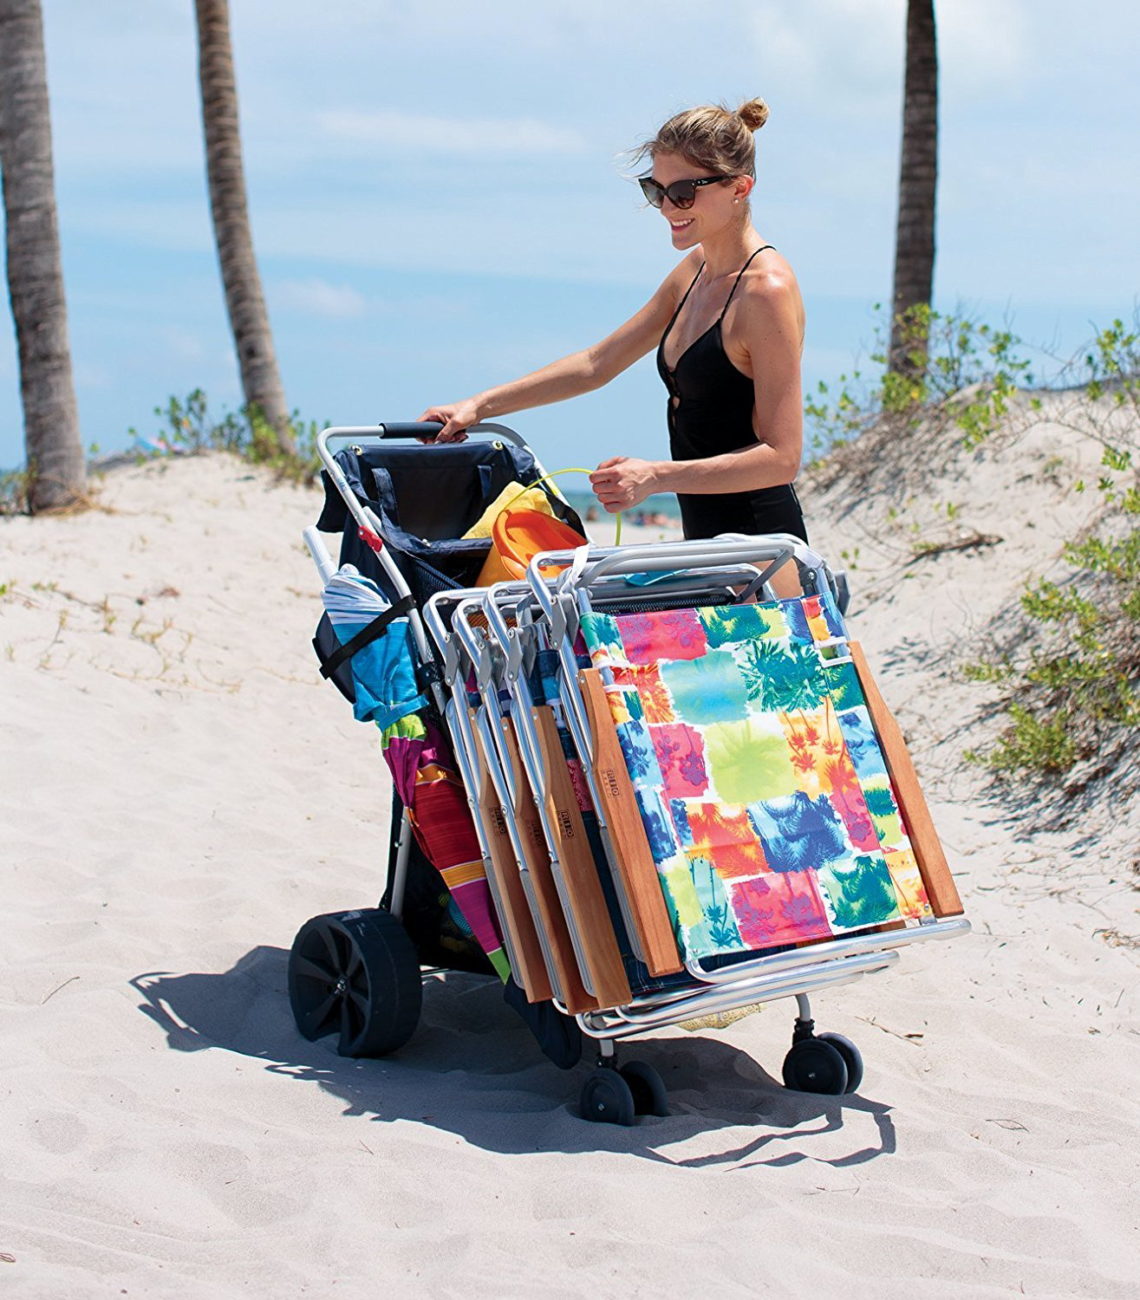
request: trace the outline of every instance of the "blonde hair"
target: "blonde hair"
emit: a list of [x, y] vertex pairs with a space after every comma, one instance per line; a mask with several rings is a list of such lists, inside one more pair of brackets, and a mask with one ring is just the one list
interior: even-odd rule
[[635, 162], [663, 154], [679, 154], [697, 166], [722, 175], [755, 176], [755, 145], [753, 134], [768, 120], [769, 108], [762, 98], [746, 100], [735, 112], [722, 105], [704, 105], [680, 112], [665, 122], [653, 139], [645, 142], [634, 151]]

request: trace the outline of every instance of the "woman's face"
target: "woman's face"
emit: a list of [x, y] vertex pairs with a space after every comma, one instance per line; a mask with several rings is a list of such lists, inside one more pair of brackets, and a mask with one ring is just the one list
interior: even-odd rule
[[[692, 207], [680, 209], [666, 196], [662, 201], [661, 213], [669, 223], [673, 246], [679, 250], [687, 250], [706, 240], [709, 236], [742, 219], [741, 204], [752, 187], [751, 177], [736, 177], [721, 183], [697, 187]], [[653, 160], [651, 175], [661, 186], [666, 187], [678, 180], [689, 180], [715, 176], [715, 172], [691, 161], [681, 154], [658, 154]]]

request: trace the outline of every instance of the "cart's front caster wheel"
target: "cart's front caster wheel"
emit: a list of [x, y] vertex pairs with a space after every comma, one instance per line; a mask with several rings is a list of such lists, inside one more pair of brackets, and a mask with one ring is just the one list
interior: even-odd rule
[[663, 1117], [670, 1114], [665, 1086], [661, 1077], [654, 1067], [642, 1061], [631, 1061], [620, 1067], [619, 1073], [628, 1085], [632, 1094], [635, 1113]]
[[859, 1049], [851, 1040], [837, 1033], [827, 1032], [818, 1036], [818, 1040], [828, 1042], [840, 1052], [847, 1070], [847, 1078], [846, 1093], [853, 1093], [857, 1091], [863, 1079], [864, 1073], [864, 1063]]
[[417, 1026], [422, 1002], [422, 982], [415, 946], [398, 920], [384, 909], [366, 909], [314, 917], [302, 926], [293, 943], [288, 964], [289, 1001], [300, 1033], [311, 1041], [336, 1031], [338, 1053], [353, 1057], [379, 1057], [396, 1050], [407, 1042]]
[[633, 1126], [635, 1115], [634, 1097], [629, 1083], [616, 1070], [609, 1068], [598, 1068], [584, 1083], [580, 1098], [580, 1111], [583, 1118], [591, 1122], [610, 1123], [625, 1126]]
[[826, 1095], [841, 1095], [848, 1088], [848, 1073], [844, 1058], [839, 1048], [822, 1038], [811, 1037], [794, 1043], [783, 1062], [783, 1080], [786, 1087], [798, 1091]]

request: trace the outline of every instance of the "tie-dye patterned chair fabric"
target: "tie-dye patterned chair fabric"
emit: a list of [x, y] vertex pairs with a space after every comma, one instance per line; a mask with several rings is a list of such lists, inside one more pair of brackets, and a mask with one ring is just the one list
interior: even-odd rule
[[934, 919], [854, 668], [843, 652], [843, 623], [827, 595], [746, 605], [623, 615], [585, 614], [581, 629], [594, 666], [613, 674], [607, 697], [682, 954], [701, 959], [827, 938], [891, 922], [920, 923]]

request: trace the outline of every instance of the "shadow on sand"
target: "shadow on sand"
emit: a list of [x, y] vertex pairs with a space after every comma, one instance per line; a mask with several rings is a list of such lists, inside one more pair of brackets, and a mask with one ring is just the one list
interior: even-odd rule
[[[334, 1037], [309, 1043], [296, 1031], [287, 996], [287, 951], [259, 945], [223, 973], [144, 973], [129, 981], [143, 998], [138, 1008], [162, 1029], [172, 1050], [189, 1052], [219, 1048], [265, 1062], [267, 1071], [317, 1085], [346, 1104], [344, 1114], [383, 1123], [406, 1119], [449, 1131], [482, 1148], [499, 1153], [621, 1151], [670, 1164], [697, 1168], [721, 1164], [787, 1165], [811, 1158], [838, 1167], [859, 1164], [895, 1151], [895, 1130], [887, 1106], [858, 1095], [836, 1098], [788, 1092], [745, 1053], [717, 1037], [676, 1030], [676, 1037], [647, 1037], [623, 1046], [623, 1060], [638, 1056], [656, 1067], [665, 1081], [673, 1114], [666, 1118], [642, 1117], [632, 1129], [585, 1122], [577, 1114], [578, 1090], [593, 1062], [588, 1043], [581, 1066], [564, 1073], [545, 1060], [521, 1019], [504, 1003], [498, 981], [457, 972], [426, 978], [421, 1026], [399, 1054], [383, 1060], [354, 1060], [336, 1055]], [[697, 1135], [721, 1130], [730, 1141], [717, 1153], [682, 1159], [662, 1151]], [[868, 1143], [866, 1122], [850, 1126], [853, 1150], [824, 1158], [816, 1139], [844, 1130], [845, 1115], [870, 1116], [875, 1140]], [[753, 1132], [741, 1143], [740, 1126]]]

